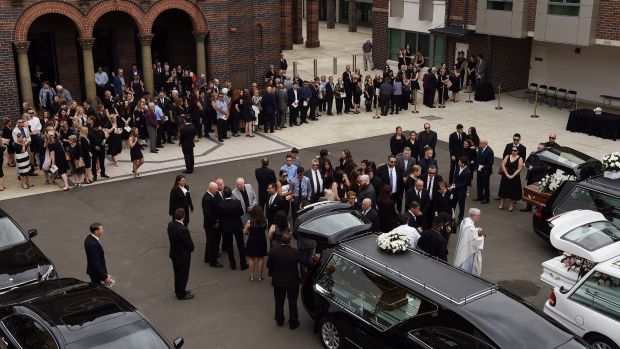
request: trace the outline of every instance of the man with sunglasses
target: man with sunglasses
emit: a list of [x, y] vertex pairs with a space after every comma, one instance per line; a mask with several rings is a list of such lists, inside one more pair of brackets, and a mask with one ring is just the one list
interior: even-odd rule
[[526, 151], [526, 147], [522, 144], [520, 143], [521, 137], [522, 136], [518, 133], [513, 134], [513, 142], [506, 145], [503, 153], [502, 158], [505, 158], [506, 156], [511, 154], [513, 146], [517, 148], [518, 154], [522, 159], [525, 159], [527, 155]]
[[548, 138], [549, 139], [547, 143], [546, 141], [544, 144], [545, 147], [557, 147], [561, 146], [557, 143], [556, 142], [557, 135], [555, 133], [551, 133]]

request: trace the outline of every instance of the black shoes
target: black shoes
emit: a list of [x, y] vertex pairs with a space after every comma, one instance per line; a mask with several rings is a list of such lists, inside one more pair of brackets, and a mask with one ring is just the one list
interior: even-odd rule
[[476, 198], [471, 201], [481, 201], [481, 199], [480, 198]]
[[246, 265], [242, 265], [240, 269], [241, 270], [247, 270], [248, 268], [248, 266]]
[[111, 178], [109, 176], [104, 173], [103, 173], [99, 175], [103, 178]]
[[489, 201], [487, 200], [484, 200], [480, 201], [480, 204], [489, 204]]
[[211, 267], [216, 268], [222, 268], [223, 266], [222, 264], [218, 263], [214, 264], [210, 264]]
[[193, 173], [193, 170], [184, 170], [186, 171], [183, 171], [181, 172], [185, 174], [189, 174]]
[[521, 212], [531, 212], [531, 209], [525, 208], [524, 209], [520, 209]]
[[232, 270], [236, 270], [236, 266], [235, 265], [231, 265], [230, 268]]
[[178, 296], [176, 297], [180, 300], [189, 300], [194, 298], [194, 295], [193, 295], [188, 292], [189, 293], [187, 293], [183, 296]]
[[282, 327], [284, 323], [284, 320], [280, 321], [276, 320], [277, 325], [280, 327]]
[[301, 324], [297, 321], [295, 322], [293, 322], [289, 323], [289, 327], [292, 331], [293, 330], [299, 327], [300, 325]]

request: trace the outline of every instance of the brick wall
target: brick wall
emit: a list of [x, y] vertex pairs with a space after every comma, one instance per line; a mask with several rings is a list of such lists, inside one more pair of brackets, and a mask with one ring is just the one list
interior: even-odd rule
[[603, 0], [599, 1], [600, 17], [598, 22], [596, 38], [599, 38], [609, 40], [620, 40], [620, 0]]
[[388, 18], [389, 14], [388, 12], [389, 0], [375, 0], [373, 6], [373, 24], [372, 31], [373, 53], [373, 62], [376, 67], [382, 67], [388, 59], [389, 51], [389, 37]]

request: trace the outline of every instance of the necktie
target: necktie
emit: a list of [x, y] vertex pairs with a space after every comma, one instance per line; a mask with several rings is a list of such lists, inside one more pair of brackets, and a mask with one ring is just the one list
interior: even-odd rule
[[390, 181], [390, 185], [392, 189], [392, 193], [395, 192], [394, 183], [394, 178], [393, 169], [390, 169], [389, 172]]
[[460, 133], [457, 133], [457, 138], [459, 142], [461, 141], [461, 137]]
[[272, 206], [275, 196], [272, 196], [269, 201], [269, 206]]
[[298, 180], [298, 197], [301, 198], [302, 196], [302, 180]]
[[320, 192], [321, 190], [318, 175], [318, 171], [314, 171], [315, 179], [315, 187], [314, 185], [315, 190], [315, 194], [321, 193]]
[[432, 200], [432, 196], [433, 190], [432, 191], [433, 185], [433, 181], [434, 177], [430, 177], [429, 180], [427, 191], [429, 192], [429, 196]]

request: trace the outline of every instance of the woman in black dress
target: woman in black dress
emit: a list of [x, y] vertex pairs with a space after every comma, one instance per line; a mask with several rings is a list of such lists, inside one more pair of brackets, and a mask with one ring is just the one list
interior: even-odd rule
[[391, 197], [391, 186], [388, 184], [384, 184], [380, 193], [377, 198], [377, 204], [379, 212], [378, 211], [380, 226], [380, 230], [383, 232], [389, 232], [397, 226], [398, 226], [398, 214], [396, 210], [394, 201]]
[[138, 169], [141, 167], [144, 162], [141, 146], [138, 141], [138, 129], [135, 127], [133, 127], [130, 132], [130, 135], [127, 141], [128, 147], [130, 150], [130, 158], [132, 162], [132, 172], [135, 178], [139, 177]]
[[254, 137], [253, 130], [253, 124], [256, 118], [256, 117], [252, 112], [252, 98], [249, 93], [244, 93], [241, 97], [241, 119], [244, 123], [244, 126], [246, 137]]
[[[366, 76], [366, 81], [364, 85], [364, 90], [365, 106], [366, 112], [370, 112], [372, 109], [372, 105], [374, 98], [375, 94], [375, 90], [372, 78], [370, 76]], [[373, 118], [378, 118], [377, 116], [373, 116]]]
[[438, 215], [443, 212], [447, 214], [451, 217], [453, 217], [453, 214], [451, 193], [448, 189], [448, 185], [445, 181], [441, 181], [438, 185], [439, 191], [433, 197], [432, 202], [435, 215]]
[[334, 172], [333, 181], [331, 185], [331, 189], [337, 195], [337, 199], [344, 202], [346, 199], [346, 193], [349, 189], [350, 185], [344, 174], [343, 170], [339, 170]]
[[468, 183], [466, 196], [469, 197], [469, 189], [472, 185], [473, 174], [475, 173], [476, 169], [477, 154], [476, 150], [473, 145], [472, 139], [466, 139], [463, 144], [463, 149], [461, 155], [467, 158], [468, 162], [468, 167], [470, 171], [470, 177]]
[[90, 149], [91, 149], [90, 142], [88, 138], [88, 133], [89, 129], [85, 126], [83, 126], [80, 133], [79, 142], [80, 148], [85, 166], [84, 181], [82, 181], [86, 184], [92, 184], [91, 174], [91, 170], [92, 161]]
[[501, 165], [502, 173], [499, 189], [499, 193], [500, 203], [498, 209], [502, 210], [504, 206], [504, 199], [509, 199], [510, 201], [508, 210], [513, 211], [516, 202], [522, 199], [522, 190], [520, 177], [520, 173], [523, 169], [524, 163], [523, 159], [518, 154], [518, 148], [513, 147], [510, 154], [504, 158]]
[[353, 113], [358, 115], [361, 111], [361, 97], [363, 93], [363, 83], [361, 80], [361, 76], [356, 75], [354, 74], [352, 78], [353, 90], [353, 99], [354, 109]]
[[416, 160], [416, 164], [419, 157], [419, 143], [417, 140], [417, 135], [416, 131], [411, 131], [408, 136], [409, 136], [407, 140], [405, 142], [405, 147], [406, 147], [410, 148], [411, 152], [411, 157]]
[[244, 234], [248, 236], [245, 249], [249, 268], [249, 277], [250, 281], [254, 281], [254, 265], [255, 261], [258, 261], [258, 281], [263, 281], [264, 262], [264, 258], [267, 254], [267, 241], [265, 233], [267, 226], [267, 222], [260, 205], [254, 205], [250, 212], [251, 218], [246, 223], [244, 227]]
[[408, 68], [412, 61], [412, 53], [409, 42], [407, 43], [405, 47], [404, 53], [405, 57], [405, 66]]
[[143, 140], [147, 140], [148, 136], [145, 119], [145, 104], [141, 99], [137, 104], [134, 110], [133, 114], [133, 118], [135, 125], [139, 131], [139, 138]]
[[419, 165], [414, 165], [411, 170], [411, 172], [406, 179], [405, 186], [405, 192], [415, 187], [415, 184], [417, 180], [421, 177], [422, 173], [422, 167]]
[[199, 90], [191, 91], [191, 92], [188, 104], [188, 109], [191, 122], [194, 126], [196, 131], [196, 134], [201, 135], [198, 131], [201, 127], [202, 114], [203, 112], [199, 97]]
[[451, 86], [450, 80], [449, 78], [449, 74], [445, 65], [446, 64], [442, 64], [438, 71], [438, 82], [437, 86], [438, 96], [438, 104], [444, 105], [446, 100], [448, 99], [448, 93]]
[[468, 137], [472, 142], [473, 147], [474, 149], [478, 149], [479, 147], [480, 139], [477, 133], [477, 132], [476, 128], [472, 126], [468, 130]]
[[73, 172], [74, 188], [79, 188], [82, 184], [82, 179], [85, 172], [85, 164], [83, 158], [83, 153], [80, 144], [78, 144], [78, 139], [76, 135], [71, 135], [69, 138], [70, 145], [67, 149], [68, 153], [71, 157], [72, 161]]
[[[332, 184], [334, 180], [334, 171], [332, 166], [331, 161], [328, 157], [323, 159], [323, 165], [321, 169], [320, 167], [320, 172], [323, 179], [323, 188], [327, 189], [332, 187]], [[336, 191], [333, 192], [336, 193]]]
[[287, 215], [284, 211], [280, 210], [274, 215], [274, 220], [269, 229], [268, 238], [270, 242], [270, 250], [280, 245], [282, 234], [282, 232], [289, 229], [289, 227]]
[[62, 191], [66, 191], [70, 189], [69, 188], [67, 173], [68, 169], [68, 164], [65, 151], [61, 142], [57, 139], [55, 133], [53, 136], [50, 132], [48, 135], [50, 138], [48, 142], [48, 148], [52, 165], [57, 167], [57, 171], [55, 173], [56, 177], [61, 177], [63, 181], [63, 186], [61, 188]]
[[476, 60], [475, 56], [471, 56], [470, 59], [467, 64], [467, 83], [469, 87], [468, 91], [472, 93], [474, 89], [475, 91], [476, 83]]
[[228, 123], [230, 126], [233, 137], [239, 137], [239, 130], [241, 115], [241, 93], [242, 93], [239, 89], [235, 89], [231, 98], [230, 109], [230, 115], [228, 121]]
[[390, 148], [391, 154], [395, 156], [402, 153], [404, 149], [406, 142], [406, 140], [402, 133], [402, 127], [398, 126], [397, 125], [395, 132], [395, 134], [391, 137], [390, 142]]
[[108, 135], [107, 141], [108, 147], [108, 154], [112, 159], [114, 166], [118, 166], [118, 162], [116, 156], [120, 154], [122, 150], [122, 140], [121, 136], [122, 132], [122, 128], [118, 127], [117, 118], [115, 115], [111, 115], [109, 119], [110, 122], [108, 126], [109, 126], [105, 131]]
[[452, 71], [449, 76], [450, 81], [451, 85], [450, 90], [452, 93], [452, 101], [454, 102], [458, 102], [459, 97], [459, 93], [461, 89], [460, 86], [460, 73], [461, 75], [460, 69], [458, 65], [455, 65]]
[[177, 208], [183, 208], [185, 211], [184, 224], [187, 228], [189, 222], [190, 210], [193, 211], [193, 205], [191, 197], [189, 190], [189, 187], [186, 183], [186, 177], [183, 175], [177, 175], [175, 179], [175, 183], [173, 187], [170, 192], [169, 207], [169, 214], [174, 222], [174, 213]]
[[16, 163], [15, 162], [15, 150], [13, 146], [13, 141], [11, 125], [11, 119], [8, 117], [3, 117], [3, 127], [2, 134], [1, 138], [8, 141], [7, 148], [7, 157], [8, 161], [7, 166], [11, 167], [15, 167]]
[[117, 118], [117, 123], [118, 127], [122, 129], [121, 140], [126, 141], [129, 137], [130, 132], [130, 128], [134, 126], [131, 113], [130, 112], [129, 101], [124, 101], [120, 103], [118, 110], [119, 114]]
[[425, 66], [425, 60], [423, 55], [419, 50], [416, 54], [416, 60], [415, 64], [419, 72], [419, 69]]
[[406, 53], [404, 48], [402, 48], [399, 50], [398, 57], [398, 66], [397, 70], [400, 71], [402, 66], [405, 65], [405, 61]]

